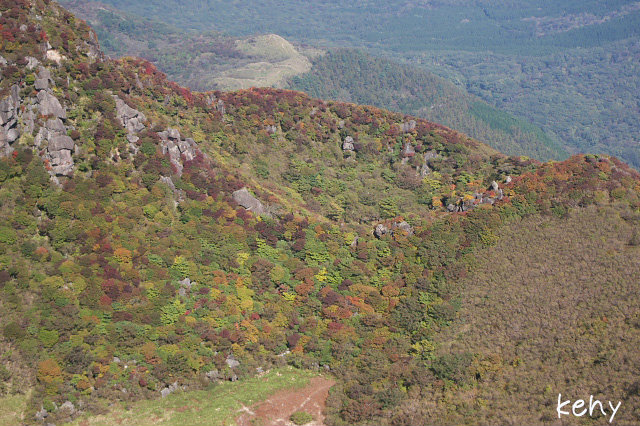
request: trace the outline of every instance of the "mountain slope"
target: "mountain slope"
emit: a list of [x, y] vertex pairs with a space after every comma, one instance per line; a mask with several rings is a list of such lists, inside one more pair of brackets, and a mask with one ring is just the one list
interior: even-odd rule
[[[497, 243], [504, 222], [581, 214], [588, 205], [619, 214], [628, 224], [613, 220], [604, 230], [619, 225], [638, 233], [640, 175], [616, 159], [604, 156], [576, 156], [564, 162], [544, 164], [520, 157], [508, 157], [458, 132], [430, 122], [374, 108], [313, 99], [299, 92], [261, 88], [228, 93], [193, 93], [169, 81], [152, 64], [139, 59], [109, 60], [100, 56], [92, 30], [52, 1], [0, 1], [3, 58], [1, 87], [0, 242], [1, 393], [33, 389], [24, 417], [27, 424], [60, 423], [86, 412], [101, 412], [113, 402], [157, 398], [179, 389], [201, 389], [220, 380], [244, 380], [262, 370], [286, 364], [330, 372], [338, 382], [328, 399], [329, 423], [409, 424], [413, 400], [443, 391], [463, 398], [469, 389], [485, 389], [482, 380], [465, 369], [466, 362], [482, 361], [482, 348], [472, 345], [453, 375], [439, 355], [446, 350], [447, 333], [466, 312], [466, 280]], [[452, 422], [465, 415], [464, 406], [450, 406], [453, 421], [436, 411], [421, 413], [428, 423]], [[566, 349], [566, 342], [549, 339], [551, 359]], [[601, 363], [583, 366], [582, 375], [600, 374], [607, 369]], [[532, 411], [549, 410], [553, 395], [534, 404]], [[636, 421], [633, 409], [619, 413], [624, 422]], [[591, 315], [593, 305], [567, 306]], [[634, 376], [633, 365], [623, 364], [617, 371]], [[499, 395], [508, 399], [518, 394], [507, 387]], [[560, 315], [566, 307], [552, 305], [550, 315]], [[618, 266], [607, 263], [604, 270], [615, 273]], [[616, 376], [601, 382], [617, 387]], [[498, 413], [489, 413], [488, 421], [498, 420]], [[573, 236], [556, 227], [565, 240]]]
[[[372, 57], [358, 51], [340, 50], [324, 55], [310, 48], [295, 48], [285, 40], [273, 34], [242, 39], [211, 33], [196, 34], [183, 32], [147, 18], [137, 18], [96, 2], [75, 0], [63, 3], [89, 21], [99, 34], [108, 54], [117, 57], [128, 55], [139, 56], [152, 61], [172, 79], [195, 90], [224, 90], [246, 88], [253, 86], [280, 86], [304, 91], [315, 97], [340, 100], [372, 105], [430, 119], [460, 130], [508, 154], [530, 156], [539, 160], [561, 159], [567, 156], [559, 144], [538, 128], [493, 108], [442, 79], [420, 69]], [[309, 56], [314, 56], [312, 72], [310, 62], [300, 51]]]
[[[137, 1], [107, 0], [109, 4], [141, 16], [153, 16], [186, 30], [215, 28], [237, 36], [258, 33], [277, 33], [290, 40], [328, 47], [367, 49], [370, 53], [412, 63], [453, 81], [497, 108], [527, 120], [561, 141], [570, 153], [605, 153], [618, 156], [638, 168], [640, 164], [638, 96], [640, 92], [638, 42], [640, 38], [640, 4], [634, 0], [599, 1], [565, 0], [554, 2], [539, 0], [516, 0], [505, 2], [490, 0], [429, 1], [395, 0], [379, 4], [371, 1], [353, 2], [342, 1], [286, 2], [275, 0], [230, 3], [218, 0], [204, 3], [198, 1], [152, 0]], [[179, 15], [166, 12], [174, 10], [169, 4], [182, 11]]]
[[439, 122], [460, 130], [509, 155], [526, 155], [541, 160], [566, 158], [566, 154], [557, 142], [553, 140], [539, 128], [493, 108], [482, 100], [466, 93], [445, 80], [421, 69], [376, 58], [355, 50], [336, 50], [315, 59], [311, 72], [291, 78], [291, 88], [302, 90], [316, 97], [349, 101], [391, 109]]
[[246, 38], [236, 38], [215, 31], [199, 32], [185, 32], [165, 23], [146, 17], [133, 16], [101, 3], [82, 0], [69, 0], [61, 2], [64, 6], [89, 22], [100, 38], [103, 49], [110, 57], [135, 56], [150, 60], [177, 82], [194, 90], [232, 90], [257, 86], [283, 86], [288, 78], [308, 71], [311, 65], [307, 55], [319, 54], [315, 49], [296, 47], [276, 34], [256, 35]]

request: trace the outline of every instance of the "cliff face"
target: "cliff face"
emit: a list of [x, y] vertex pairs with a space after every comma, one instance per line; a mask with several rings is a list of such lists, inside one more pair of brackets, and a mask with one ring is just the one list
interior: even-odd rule
[[[146, 61], [134, 59], [115, 61], [102, 58], [90, 28], [54, 3], [35, 1], [0, 1], [2, 41], [0, 201], [0, 316], [6, 357], [0, 358], [2, 393], [33, 387], [26, 422], [59, 422], [113, 401], [160, 397], [181, 387], [198, 388], [217, 380], [241, 380], [269, 367], [287, 364], [330, 372], [340, 381], [328, 403], [330, 419], [352, 423], [437, 422], [446, 412], [411, 409], [411, 401], [421, 398], [427, 405], [447, 391], [453, 407], [464, 400], [467, 389], [481, 388], [484, 378], [477, 364], [485, 361], [477, 346], [451, 346], [446, 334], [460, 313], [463, 285], [502, 237], [503, 223], [555, 217], [554, 224], [587, 206], [602, 210], [601, 220], [638, 231], [640, 176], [613, 157], [577, 156], [560, 163], [540, 163], [526, 158], [508, 157], [451, 129], [430, 122], [370, 107], [312, 99], [296, 91], [253, 89], [230, 93], [193, 93], [171, 82]], [[449, 417], [450, 423], [470, 419], [474, 410]], [[563, 342], [548, 342], [552, 349], [564, 350]], [[482, 276], [491, 276], [490, 268], [483, 264]], [[630, 367], [622, 364], [616, 373], [624, 374]], [[600, 367], [587, 367], [595, 375]]]

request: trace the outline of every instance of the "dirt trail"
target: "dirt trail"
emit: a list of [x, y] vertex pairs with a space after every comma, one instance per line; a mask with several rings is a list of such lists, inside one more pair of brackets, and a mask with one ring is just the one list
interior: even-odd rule
[[290, 415], [297, 411], [304, 411], [312, 415], [314, 420], [307, 425], [314, 426], [323, 426], [325, 405], [329, 390], [336, 382], [324, 377], [316, 377], [311, 379], [308, 385], [302, 388], [279, 391], [264, 401], [257, 404], [250, 408], [243, 406], [242, 413], [236, 420], [237, 426], [271, 425], [269, 426], [290, 426], [294, 424], [288, 420]]

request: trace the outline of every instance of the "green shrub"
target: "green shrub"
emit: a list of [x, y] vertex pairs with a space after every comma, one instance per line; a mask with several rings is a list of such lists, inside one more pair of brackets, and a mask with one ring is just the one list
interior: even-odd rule
[[313, 416], [310, 414], [304, 411], [297, 411], [292, 414], [289, 419], [292, 422], [297, 425], [303, 425], [309, 423], [313, 420]]
[[6, 338], [11, 341], [20, 339], [25, 336], [25, 332], [20, 325], [15, 322], [10, 322], [3, 328], [3, 333]]
[[469, 353], [463, 353], [461, 354], [445, 354], [437, 358], [432, 364], [431, 369], [438, 378], [452, 381], [458, 384], [462, 384], [467, 381], [468, 375], [468, 370], [474, 357]]

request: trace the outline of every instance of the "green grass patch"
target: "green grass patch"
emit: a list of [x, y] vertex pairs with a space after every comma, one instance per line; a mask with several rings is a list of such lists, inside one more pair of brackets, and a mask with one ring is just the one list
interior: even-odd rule
[[75, 420], [71, 425], [103, 425], [108, 426], [116, 424], [142, 426], [148, 425], [179, 426], [185, 425], [196, 426], [233, 425], [243, 406], [249, 407], [267, 398], [279, 390], [304, 387], [315, 374], [310, 372], [289, 367], [271, 371], [260, 377], [256, 377], [232, 383], [228, 382], [212, 385], [209, 389], [200, 391], [177, 392], [163, 399], [140, 401], [126, 407], [121, 403], [114, 405], [109, 414], [96, 416], [83, 416]]
[[0, 398], [0, 426], [14, 426], [22, 424], [22, 417], [28, 397], [28, 395], [13, 395]]

